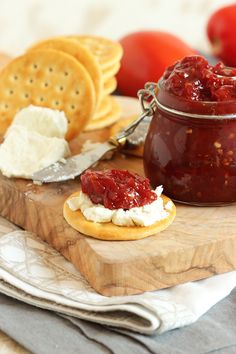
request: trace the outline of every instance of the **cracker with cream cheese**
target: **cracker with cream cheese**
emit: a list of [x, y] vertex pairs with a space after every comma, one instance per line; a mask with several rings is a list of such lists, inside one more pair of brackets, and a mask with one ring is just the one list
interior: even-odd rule
[[164, 219], [157, 222], [152, 225], [143, 227], [139, 226], [125, 227], [116, 225], [111, 222], [103, 223], [88, 221], [81, 212], [80, 210], [72, 211], [69, 206], [67, 202], [70, 199], [79, 195], [80, 192], [76, 192], [71, 195], [65, 202], [63, 208], [63, 214], [65, 219], [71, 227], [84, 234], [88, 236], [102, 240], [119, 241], [137, 240], [153, 235], [162, 231], [168, 227], [173, 221], [175, 217], [176, 213], [176, 208], [173, 202], [167, 197], [163, 195], [161, 197], [163, 200], [164, 207], [170, 202], [172, 206], [170, 210], [168, 208], [168, 216]]

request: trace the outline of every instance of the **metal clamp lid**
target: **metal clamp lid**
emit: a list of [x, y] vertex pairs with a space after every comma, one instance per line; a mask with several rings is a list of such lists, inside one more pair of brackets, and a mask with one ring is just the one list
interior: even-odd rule
[[142, 114], [133, 122], [126, 128], [113, 137], [112, 137], [108, 140], [113, 144], [121, 147], [125, 145], [128, 136], [130, 136], [135, 130], [140, 123], [142, 121], [148, 119], [149, 122], [151, 120], [150, 119], [153, 115], [157, 104], [156, 103], [156, 99], [157, 85], [156, 83], [148, 82], [147, 84], [146, 82], [144, 89], [139, 90], [137, 94], [142, 108]]
[[143, 113], [146, 112], [147, 114], [147, 116], [153, 116], [155, 109], [157, 105], [157, 101], [156, 96], [158, 88], [158, 84], [153, 82], [147, 82], [144, 87], [144, 89], [140, 89], [138, 92], [138, 97], [141, 104], [142, 109]]

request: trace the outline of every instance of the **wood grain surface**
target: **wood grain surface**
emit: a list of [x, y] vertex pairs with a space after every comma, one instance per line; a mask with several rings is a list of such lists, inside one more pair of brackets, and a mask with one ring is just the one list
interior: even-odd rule
[[[161, 289], [185, 282], [205, 278], [215, 274], [226, 272], [236, 268], [236, 223], [235, 218], [236, 206], [204, 208], [177, 205], [177, 216], [173, 224], [166, 230], [158, 234], [139, 241], [101, 241], [84, 236], [70, 227], [63, 218], [62, 209], [64, 201], [70, 194], [78, 189], [79, 180], [70, 181], [39, 186], [29, 181], [18, 179], [10, 179], [0, 175], [0, 214], [7, 219], [25, 229], [36, 233], [60, 252], [78, 268], [92, 286], [100, 293], [108, 296], [134, 294], [149, 290]], [[96, 168], [125, 168], [142, 174], [142, 158], [130, 157], [117, 153], [113, 160], [100, 162]], [[82, 143], [89, 138], [95, 140], [105, 140], [109, 134], [108, 129], [95, 134], [86, 134], [78, 140], [73, 141], [71, 146], [74, 152], [79, 150]]]
[[25, 349], [20, 345], [4, 333], [0, 331], [0, 354], [30, 354], [30, 352], [29, 351]]

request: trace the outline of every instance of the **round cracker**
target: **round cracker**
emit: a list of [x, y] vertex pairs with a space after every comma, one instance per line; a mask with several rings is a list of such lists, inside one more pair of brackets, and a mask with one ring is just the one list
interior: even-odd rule
[[116, 121], [120, 119], [121, 115], [121, 107], [120, 105], [114, 97], [110, 97], [111, 103], [111, 111], [104, 116], [98, 119], [92, 119], [85, 128], [84, 131], [88, 132], [91, 131], [98, 130], [109, 126], [116, 122]]
[[104, 82], [104, 86], [103, 90], [102, 97], [106, 96], [112, 93], [116, 90], [117, 86], [117, 81], [115, 77], [113, 77], [108, 80], [109, 81]]
[[[168, 210], [169, 215], [164, 219], [155, 223], [155, 224], [145, 227], [138, 226], [128, 227], [124, 227], [116, 225], [111, 222], [105, 223], [97, 223], [87, 220], [83, 215], [80, 210], [74, 211], [71, 210], [68, 205], [67, 202], [70, 198], [78, 196], [80, 192], [76, 192], [71, 195], [65, 202], [63, 208], [63, 215], [68, 224], [75, 229], [80, 232], [88, 236], [102, 240], [124, 241], [141, 239], [155, 234], [160, 232], [167, 228], [173, 221], [175, 217], [176, 213], [176, 208], [174, 204], [171, 210]], [[164, 203], [164, 207], [171, 200], [167, 197], [163, 195], [161, 197]]]
[[107, 71], [114, 70], [114, 66], [115, 66], [119, 63], [120, 65], [120, 62], [116, 62], [116, 63], [111, 64], [113, 65], [107, 66], [107, 67], [102, 69], [102, 73], [109, 72]]
[[97, 103], [98, 101], [99, 103], [103, 87], [103, 81], [102, 72], [96, 58], [86, 47], [82, 45], [78, 42], [72, 40], [69, 38], [57, 37], [41, 41], [29, 48], [29, 51], [33, 50], [42, 49], [53, 49], [61, 51], [71, 55], [83, 65], [88, 72], [93, 82], [95, 90]]
[[117, 42], [113, 41], [109, 39], [98, 36], [94, 36], [90, 35], [89, 36], [83, 35], [79, 35], [75, 36], [70, 36], [68, 37], [78, 41], [88, 48], [97, 58], [101, 66], [102, 70], [104, 70], [109, 67], [118, 62], [121, 58], [123, 53], [123, 49], [121, 45]]
[[111, 110], [112, 103], [110, 102], [112, 101], [110, 96], [104, 96], [102, 100], [101, 100], [97, 110], [96, 111], [92, 119], [93, 120], [99, 119], [101, 118], [110, 112]]
[[35, 105], [64, 111], [68, 119], [69, 123], [66, 138], [70, 139], [79, 134], [90, 119], [94, 111], [95, 97], [94, 87], [89, 75], [82, 65], [70, 55], [56, 50], [43, 49], [29, 52], [22, 56], [18, 57], [7, 65], [0, 73], [0, 134], [4, 134], [6, 130], [11, 123], [15, 115], [18, 110], [31, 104]]
[[11, 61], [12, 59], [9, 55], [4, 53], [0, 53], [0, 69], [1, 69]]
[[116, 63], [108, 69], [104, 71], [102, 71], [102, 73], [103, 81], [105, 82], [110, 79], [117, 74], [120, 68], [120, 63], [118, 63], [120, 62]]

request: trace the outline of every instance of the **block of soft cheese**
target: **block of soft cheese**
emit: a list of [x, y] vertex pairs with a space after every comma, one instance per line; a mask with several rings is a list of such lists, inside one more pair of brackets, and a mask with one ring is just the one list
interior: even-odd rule
[[29, 131], [24, 127], [18, 126], [11, 130], [8, 134], [4, 142], [0, 147], [0, 168], [3, 174], [8, 177], [13, 177], [32, 178], [33, 173], [56, 162], [69, 155], [69, 150], [68, 143], [63, 139], [55, 137], [47, 137], [37, 133]]
[[9, 128], [5, 136], [4, 142], [0, 146], [0, 169], [3, 174], [8, 177], [13, 177], [32, 178], [33, 173], [46, 167], [70, 155], [70, 151], [69, 146], [64, 137], [67, 131], [67, 120], [63, 112], [41, 107], [29, 106], [29, 107], [22, 109], [16, 116], [12, 124]]
[[64, 138], [67, 131], [68, 125], [68, 121], [63, 111], [60, 111], [48, 108], [31, 105], [22, 109], [16, 114], [12, 123], [8, 129], [5, 136], [16, 126], [23, 126], [27, 128], [27, 130], [31, 131], [36, 132], [45, 136], [49, 137], [53, 137]]

